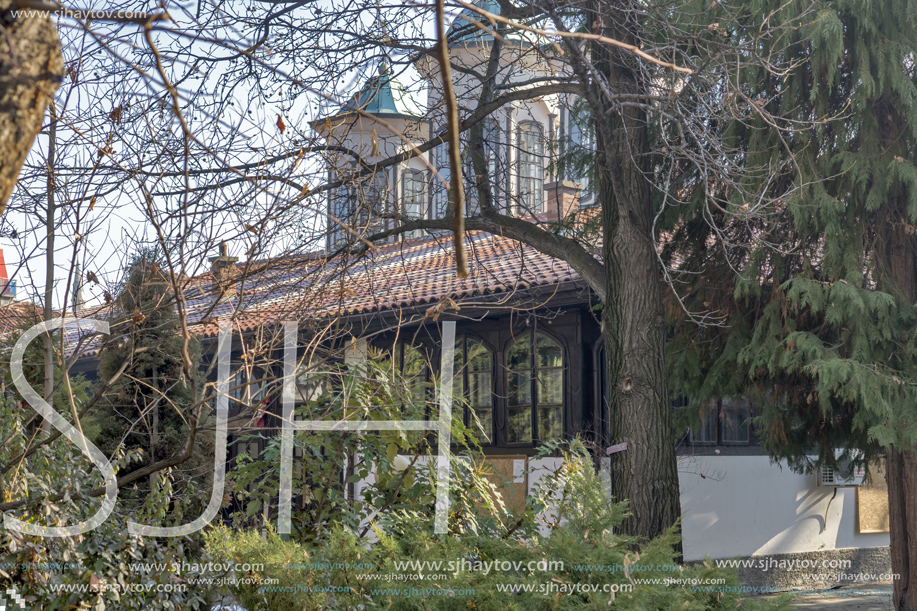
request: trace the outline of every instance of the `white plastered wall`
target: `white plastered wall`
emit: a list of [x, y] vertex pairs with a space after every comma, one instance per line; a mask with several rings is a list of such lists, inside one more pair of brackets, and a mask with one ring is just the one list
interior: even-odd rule
[[888, 534], [861, 534], [857, 532], [856, 488], [839, 488], [833, 501], [834, 487], [815, 487], [815, 474], [804, 475], [795, 473], [787, 467], [774, 464], [765, 456], [712, 456], [708, 457], [679, 457], [679, 476], [683, 517], [684, 551], [686, 560], [699, 560], [708, 555], [713, 558], [804, 552], [857, 547], [889, 546]]

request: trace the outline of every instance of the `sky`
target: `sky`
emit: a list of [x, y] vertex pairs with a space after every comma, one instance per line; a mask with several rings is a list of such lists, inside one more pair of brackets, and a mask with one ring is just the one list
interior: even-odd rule
[[[85, 283], [82, 296], [88, 304], [101, 303], [104, 293], [117, 283], [121, 276], [124, 262], [137, 243], [150, 242], [156, 237], [153, 228], [145, 221], [137, 193], [110, 192], [96, 195], [90, 206], [91, 193], [62, 192], [59, 200], [79, 202], [69, 210], [61, 210], [57, 218], [63, 219], [55, 235], [55, 283], [53, 303], [56, 310], [71, 303], [71, 293], [67, 290], [76, 262], [99, 278], [100, 284]], [[39, 172], [33, 169], [34, 179], [21, 181], [19, 187], [29, 203], [26, 212], [9, 210], [2, 221], [0, 240], [9, 273], [17, 282], [17, 300], [42, 303], [45, 284], [47, 242], [43, 207], [47, 197], [47, 187]], [[162, 86], [152, 78], [146, 81], [135, 74], [133, 83], [128, 70], [124, 81], [114, 86], [110, 83], [96, 82], [81, 73], [76, 84], [68, 86], [67, 78], [57, 97], [57, 106], [70, 130], [60, 128], [59, 134], [79, 141], [79, 132], [90, 125], [97, 130], [106, 113], [115, 111], [117, 101], [147, 99], [162, 93]], [[309, 132], [308, 121], [328, 113], [331, 103], [319, 94], [299, 95], [291, 107], [279, 98], [265, 99], [248, 114], [226, 115], [218, 119], [248, 136], [252, 150], [261, 147], [272, 150], [289, 145], [275, 125], [277, 115], [284, 114], [287, 124], [296, 123], [299, 130]], [[70, 67], [86, 48], [94, 49], [90, 56], [99, 52], [91, 39], [71, 21], [60, 19], [65, 59]], [[320, 93], [346, 100], [378, 66], [358, 66], [348, 77], [334, 83], [336, 91]], [[100, 144], [86, 141], [85, 147], [71, 147], [62, 165], [70, 161], [75, 165], [90, 166]], [[208, 78], [178, 86], [186, 96], [204, 99], [212, 93], [207, 90], [221, 77], [217, 69]], [[27, 164], [40, 165], [47, 159], [49, 138], [46, 127], [36, 138]], [[419, 75], [410, 67], [399, 79], [412, 90], [421, 106], [425, 104], [425, 94], [419, 86]], [[230, 252], [244, 259], [248, 243], [244, 232], [231, 229]], [[122, 53], [133, 45], [142, 45], [135, 32], [119, 36], [113, 48]], [[289, 246], [290, 235], [284, 235], [285, 227], [278, 227], [271, 236], [276, 252]], [[169, 13], [180, 22], [189, 9], [169, 5]], [[279, 62], [276, 67], [295, 75], [297, 67]], [[59, 176], [59, 190], [68, 191], [68, 176]], [[115, 157], [125, 152], [117, 140], [111, 144]], [[93, 120], [82, 117], [93, 109], [104, 111]], [[432, 36], [434, 23], [426, 23], [423, 30]], [[209, 263], [201, 261], [199, 273], [209, 268]], [[156, 41], [168, 52], [168, 44], [161, 38]], [[237, 219], [224, 218], [222, 222], [238, 225]], [[252, 202], [253, 210], [268, 202]], [[213, 236], [214, 229], [210, 228], [201, 235]], [[154, 73], [153, 66], [147, 66], [148, 75]], [[250, 92], [236, 92], [241, 97]], [[303, 163], [316, 163], [306, 158]]]

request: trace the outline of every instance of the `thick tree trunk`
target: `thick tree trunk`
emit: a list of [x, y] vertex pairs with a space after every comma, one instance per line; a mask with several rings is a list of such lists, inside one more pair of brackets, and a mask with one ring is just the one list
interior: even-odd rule
[[[616, 501], [628, 500], [632, 516], [622, 524], [621, 532], [641, 537], [655, 537], [675, 524], [681, 513], [675, 446], [673, 415], [668, 388], [661, 278], [652, 230], [653, 210], [651, 186], [647, 177], [650, 152], [646, 115], [641, 109], [627, 107], [608, 113], [603, 109], [596, 112], [598, 196], [602, 207], [605, 268], [608, 282], [602, 320], [606, 349], [609, 386], [609, 438], [612, 444], [627, 443], [627, 449], [611, 455], [612, 494]], [[600, 45], [593, 56], [613, 92], [643, 93], [638, 75], [633, 73], [629, 64], [634, 57]], [[632, 32], [617, 28], [609, 34], [619, 40], [632, 39]]]
[[[892, 573], [899, 576], [893, 583], [894, 610], [899, 611], [917, 611], [917, 452], [890, 447], [886, 455], [886, 475], [889, 500], [890, 544]], [[917, 240], [907, 232], [908, 219], [906, 202], [899, 198], [898, 202], [890, 202], [879, 216], [879, 232], [882, 238], [879, 242], [877, 255], [891, 284], [891, 290], [900, 291], [901, 296], [911, 304], [917, 303]]]
[[0, 0], [0, 216], [2, 216], [21, 167], [36, 135], [40, 131], [43, 117], [48, 104], [60, 84], [64, 70], [58, 33], [47, 15], [36, 16], [32, 10], [28, 17], [18, 10], [12, 0]]
[[673, 415], [668, 393], [663, 316], [659, 272], [646, 219], [650, 200], [622, 205], [612, 196], [605, 212], [606, 216], [618, 216], [616, 230], [605, 234], [614, 236], [606, 248], [606, 272], [609, 278], [608, 295], [603, 312], [603, 335], [606, 347], [609, 389], [610, 440], [612, 444], [627, 443], [627, 449], [611, 456], [612, 493], [615, 500], [628, 500], [633, 515], [622, 524], [622, 532], [643, 537], [657, 536], [675, 523], [681, 512], [676, 460]]
[[917, 455], [914, 451], [900, 452], [895, 448], [890, 448], [886, 456], [886, 471], [889, 499], [890, 539], [892, 572], [900, 577], [893, 582], [894, 608], [898, 611], [917, 611]]

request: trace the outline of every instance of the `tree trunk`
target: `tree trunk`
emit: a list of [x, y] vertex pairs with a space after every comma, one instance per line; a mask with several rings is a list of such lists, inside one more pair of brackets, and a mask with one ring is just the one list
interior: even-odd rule
[[[51, 107], [51, 118], [49, 130], [49, 141], [47, 163], [48, 176], [47, 181], [46, 240], [46, 273], [43, 316], [43, 321], [50, 322], [54, 318], [53, 303], [53, 293], [55, 272], [54, 267], [55, 218], [56, 206], [55, 194], [56, 188], [54, 172], [55, 168], [56, 138], [56, 121], [52, 100]], [[54, 366], [52, 336], [51, 331], [46, 331], [44, 335], [44, 400], [52, 405], [54, 392]], [[44, 435], [50, 434], [51, 428], [51, 421], [46, 419], [42, 423], [41, 429]]]
[[[900, 577], [893, 582], [893, 598], [895, 611], [917, 611], [917, 453], [913, 450], [900, 450], [892, 445], [886, 455], [886, 476], [889, 499], [890, 544], [892, 572]], [[879, 242], [877, 255], [893, 291], [899, 291], [902, 298], [912, 305], [917, 301], [917, 241], [914, 236], [907, 233], [908, 219], [906, 202], [899, 198], [897, 202], [890, 202], [879, 216], [879, 232], [882, 238]]]
[[917, 611], [917, 454], [913, 451], [901, 452], [892, 446], [886, 454], [886, 472], [889, 500], [890, 542], [892, 573], [900, 576], [893, 583], [894, 608], [898, 611]]
[[41, 126], [46, 107], [60, 84], [64, 68], [57, 31], [48, 16], [24, 16], [17, 14], [16, 5], [12, 0], [0, 0], [0, 71], [0, 216], [2, 216], [21, 167]]
[[[650, 152], [646, 112], [631, 106], [607, 112], [603, 108], [596, 111], [598, 197], [601, 204], [604, 242], [603, 253], [607, 282], [602, 324], [606, 349], [609, 399], [610, 443], [627, 443], [627, 449], [611, 455], [612, 494], [616, 501], [628, 501], [632, 514], [621, 526], [622, 533], [651, 539], [674, 525], [681, 515], [673, 416], [668, 388], [661, 278], [652, 229], [653, 213], [652, 194], [648, 174]], [[605, 74], [612, 92], [645, 93], [630, 64], [634, 57], [603, 45], [594, 46], [595, 66]], [[607, 33], [615, 39], [635, 42], [633, 33], [616, 26]]]

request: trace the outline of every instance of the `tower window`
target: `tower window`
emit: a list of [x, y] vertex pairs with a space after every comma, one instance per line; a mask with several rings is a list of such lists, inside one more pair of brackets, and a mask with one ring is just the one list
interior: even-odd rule
[[[487, 176], [489, 183], [492, 200], [491, 204], [497, 209], [503, 209], [506, 199], [505, 168], [503, 162], [505, 155], [501, 154], [500, 144], [502, 139], [498, 121], [492, 118], [484, 121], [483, 141]], [[467, 206], [467, 212], [469, 216], [480, 214], [480, 207], [478, 187], [480, 178], [474, 170], [470, 150], [467, 156], [466, 192]]]
[[335, 218], [328, 218], [328, 231], [330, 247], [338, 247], [352, 238], [351, 230], [355, 235], [365, 236], [381, 229], [380, 215], [385, 204], [389, 191], [385, 173], [380, 170], [367, 177], [352, 178], [348, 167], [331, 174], [331, 180], [339, 180], [344, 183], [331, 191], [329, 197], [329, 214]]
[[441, 218], [445, 218], [448, 207], [449, 191], [449, 183], [451, 176], [448, 148], [445, 144], [434, 149], [434, 158], [437, 169], [443, 180], [435, 177], [432, 181], [432, 195], [433, 203], [432, 216], [437, 219]]
[[526, 122], [520, 124], [518, 138], [518, 172], [519, 200], [517, 214], [537, 214], [542, 212], [542, 205], [544, 174], [544, 146], [542, 129], [540, 124], [536, 122]]
[[[405, 170], [402, 174], [402, 212], [407, 220], [414, 220], [426, 218], [425, 199], [426, 183], [424, 179], [424, 173], [417, 170]], [[415, 230], [404, 234], [404, 239], [419, 237], [423, 235], [423, 230]]]
[[403, 172], [402, 180], [403, 214], [410, 219], [417, 219], [424, 218], [424, 198], [425, 184], [423, 172], [415, 170], [407, 170]]

